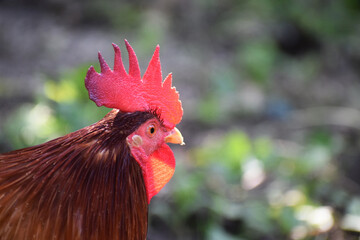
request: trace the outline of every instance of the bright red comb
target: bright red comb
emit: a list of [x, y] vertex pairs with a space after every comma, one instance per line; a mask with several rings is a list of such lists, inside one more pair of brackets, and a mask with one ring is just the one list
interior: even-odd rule
[[119, 47], [113, 43], [115, 53], [114, 64], [114, 68], [112, 71], [99, 52], [98, 56], [102, 73], [97, 73], [92, 65], [89, 69], [85, 79], [85, 85], [89, 93], [89, 97], [99, 106], [103, 105], [110, 108], [116, 108], [123, 112], [148, 111], [155, 111], [160, 115], [166, 127], [172, 128], [181, 121], [183, 111], [178, 93], [172, 85], [172, 76], [170, 73], [165, 79], [163, 83], [162, 79], [161, 66], [159, 56], [159, 45], [157, 46], [147, 69], [141, 80], [140, 70], [137, 58], [134, 51], [126, 39], [125, 41], [126, 46], [129, 56], [129, 74], [124, 68]]

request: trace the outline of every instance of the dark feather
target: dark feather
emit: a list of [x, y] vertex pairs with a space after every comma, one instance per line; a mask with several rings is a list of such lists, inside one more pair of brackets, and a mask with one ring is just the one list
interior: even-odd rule
[[40, 145], [10, 152], [0, 155], [0, 239], [123, 239], [145, 239], [147, 231], [147, 217], [148, 207], [144, 182], [141, 169], [132, 156], [126, 142], [126, 137], [134, 131], [144, 122], [156, 116], [148, 112], [121, 113], [117, 110], [112, 110], [104, 119], [93, 125]]

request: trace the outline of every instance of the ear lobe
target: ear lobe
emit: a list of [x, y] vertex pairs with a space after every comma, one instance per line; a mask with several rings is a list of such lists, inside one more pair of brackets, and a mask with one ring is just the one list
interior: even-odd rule
[[134, 135], [132, 138], [132, 145], [136, 147], [140, 147], [141, 146], [143, 141], [142, 140], [141, 136], [137, 135]]

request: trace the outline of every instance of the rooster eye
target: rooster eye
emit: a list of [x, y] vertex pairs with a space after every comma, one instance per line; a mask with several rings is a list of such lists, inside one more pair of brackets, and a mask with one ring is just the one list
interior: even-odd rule
[[155, 135], [156, 131], [156, 126], [154, 124], [150, 124], [147, 128], [147, 134], [149, 137], [153, 137]]

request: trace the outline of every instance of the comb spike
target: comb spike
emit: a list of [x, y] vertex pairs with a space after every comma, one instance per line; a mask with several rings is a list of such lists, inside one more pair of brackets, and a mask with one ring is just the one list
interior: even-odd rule
[[87, 74], [85, 78], [85, 84], [87, 88], [87, 85], [91, 83], [92, 82], [89, 82], [90, 79], [96, 76], [93, 75], [99, 75], [95, 70], [93, 66], [91, 65], [88, 70]]
[[91, 80], [99, 77], [100, 76], [95, 70], [93, 66], [90, 66], [90, 68], [88, 70], [87, 74], [85, 78], [85, 86], [87, 90], [88, 88], [89, 94], [89, 98], [95, 102], [97, 106], [101, 106], [101, 103], [97, 101], [96, 96], [96, 92], [90, 90], [96, 87], [96, 82]]
[[127, 40], [125, 38], [125, 43], [129, 56], [129, 75], [138, 80], [142, 79], [141, 78], [140, 69], [138, 61], [135, 53], [133, 49]]
[[166, 89], [171, 89], [172, 87], [172, 73], [169, 73], [165, 79], [163, 83], [163, 88]]
[[98, 52], [98, 57], [100, 64], [101, 69], [101, 73], [104, 73], [108, 71], [111, 71], [110, 67], [108, 65], [102, 56], [100, 52]]
[[159, 53], [160, 47], [158, 44], [150, 61], [147, 69], [143, 77], [143, 80], [146, 85], [152, 85], [156, 88], [161, 87], [162, 83], [162, 75], [160, 62]]
[[112, 43], [112, 45], [114, 49], [115, 54], [114, 57], [114, 70], [115, 72], [119, 72], [119, 74], [123, 76], [127, 76], [126, 70], [125, 70], [122, 59], [121, 54], [120, 48], [114, 43]]

